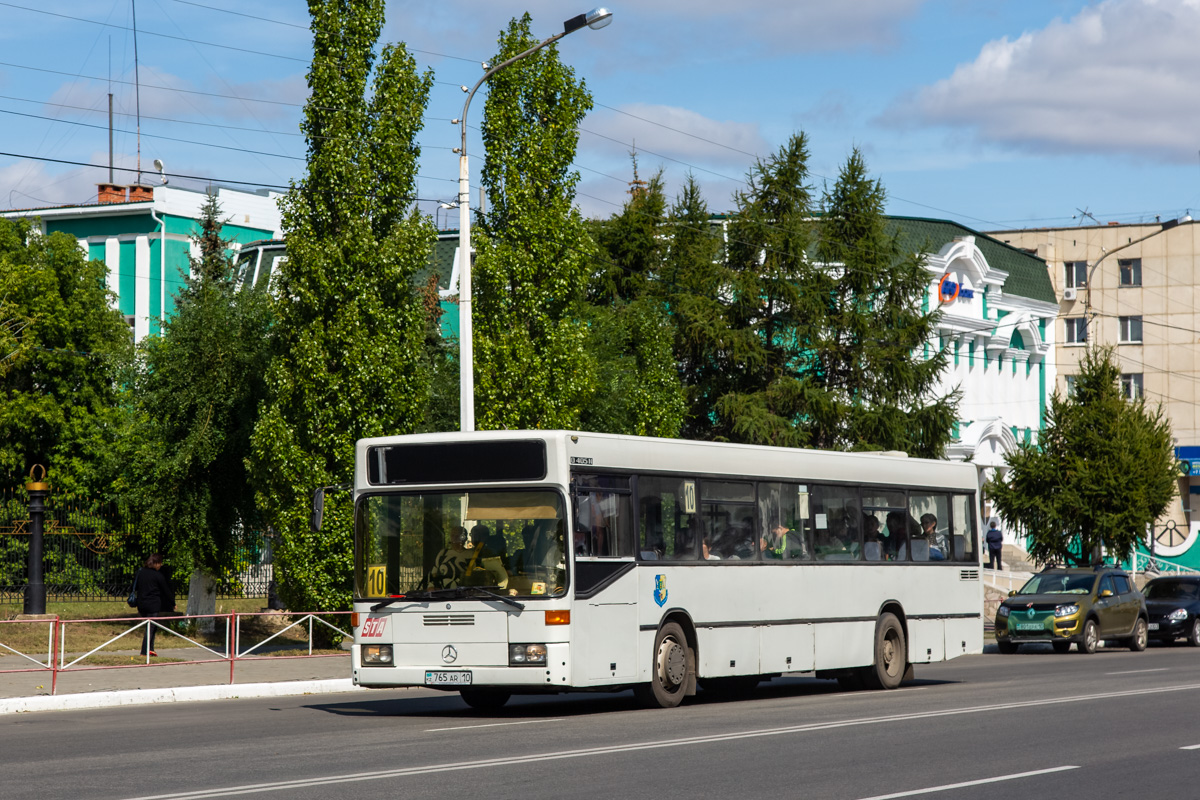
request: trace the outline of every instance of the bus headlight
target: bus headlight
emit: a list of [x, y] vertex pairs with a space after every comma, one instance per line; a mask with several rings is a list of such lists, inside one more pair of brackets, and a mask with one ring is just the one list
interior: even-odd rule
[[547, 649], [545, 644], [512, 644], [509, 648], [509, 666], [541, 666], [546, 664]]
[[363, 645], [361, 648], [361, 661], [363, 666], [389, 666], [393, 664], [393, 649], [391, 644], [384, 644], [382, 645]]

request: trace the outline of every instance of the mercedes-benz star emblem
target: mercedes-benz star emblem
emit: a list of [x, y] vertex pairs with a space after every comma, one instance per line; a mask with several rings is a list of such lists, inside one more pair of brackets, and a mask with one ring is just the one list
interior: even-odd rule
[[441, 654], [442, 658], [445, 663], [454, 663], [457, 659], [457, 651], [455, 647], [451, 645], [446, 645], [443, 649]]

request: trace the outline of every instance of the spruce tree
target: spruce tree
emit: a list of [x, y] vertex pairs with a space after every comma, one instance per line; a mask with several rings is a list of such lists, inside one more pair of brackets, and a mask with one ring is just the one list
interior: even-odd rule
[[314, 487], [352, 482], [357, 438], [412, 432], [424, 419], [429, 383], [423, 349], [427, 318], [413, 277], [428, 260], [435, 236], [431, 222], [414, 209], [416, 165], [420, 152], [417, 142], [433, 74], [417, 74], [415, 62], [402, 43], [375, 50], [384, 21], [384, 0], [365, 0], [352, 4], [331, 0], [309, 0], [314, 45], [308, 81], [311, 92], [301, 125], [308, 144], [308, 174], [286, 195], [282, 210], [289, 257], [279, 270], [273, 358], [267, 377], [269, 395], [253, 436], [255, 477], [261, 505], [278, 537], [275, 551], [281, 598], [294, 610], [346, 608], [351, 595], [352, 509], [348, 494], [329, 496], [323, 531], [309, 532], [310, 497]]
[[1036, 443], [1022, 444], [1006, 458], [1008, 474], [994, 478], [985, 488], [999, 514], [1028, 533], [1030, 554], [1037, 563], [1089, 564], [1096, 560], [1102, 547], [1118, 562], [1128, 557], [1151, 525], [1163, 514], [1174, 494], [1179, 476], [1170, 425], [1160, 407], [1150, 408], [1141, 397], [1128, 401], [1120, 392], [1120, 368], [1113, 360], [1112, 348], [1101, 348], [1085, 355], [1071, 396], [1054, 395], [1045, 414], [1045, 424]]

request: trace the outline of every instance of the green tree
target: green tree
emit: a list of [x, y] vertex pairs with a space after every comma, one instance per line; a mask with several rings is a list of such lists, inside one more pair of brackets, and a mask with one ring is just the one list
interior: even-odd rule
[[314, 52], [308, 76], [310, 91], [302, 125], [308, 144], [308, 170], [282, 202], [289, 258], [279, 271], [272, 363], [267, 375], [268, 395], [252, 440], [259, 503], [277, 535], [276, 562], [282, 600], [295, 609], [347, 608], [351, 596], [352, 508], [347, 495], [331, 495], [322, 532], [311, 533], [308, 526], [311, 491], [318, 486], [351, 482], [357, 438], [412, 432], [424, 418], [429, 382], [423, 350], [427, 318], [413, 277], [429, 257], [435, 235], [431, 222], [414, 209], [416, 164], [421, 150], [417, 143], [433, 73], [419, 74], [404, 44], [383, 46], [376, 65], [376, 46], [384, 20], [384, 0], [310, 0]]
[[[474, 280], [474, 343], [478, 428], [483, 429], [577, 427], [595, 381], [586, 349], [587, 330], [575, 307], [585, 291], [594, 246], [573, 200], [579, 174], [572, 170], [580, 122], [592, 105], [591, 96], [551, 45], [499, 72], [491, 78], [481, 127], [487, 156], [481, 177], [492, 207], [480, 220]], [[530, 33], [530, 16], [526, 14], [501, 33], [495, 64], [538, 43]]]
[[189, 613], [215, 614], [215, 582], [221, 572], [232, 567], [238, 535], [243, 530], [261, 529], [246, 463], [259, 404], [265, 395], [264, 376], [268, 367], [271, 314], [268, 294], [253, 290], [238, 291], [226, 240], [221, 238], [222, 221], [216, 197], [210, 194], [202, 209], [199, 232], [193, 237], [201, 256], [192, 260], [192, 277], [184, 276], [184, 284], [162, 336], [149, 338], [143, 344], [145, 371], [138, 385], [138, 411], [136, 468], [129, 471], [130, 493], [142, 512], [142, 521], [167, 541], [175, 569], [196, 569], [189, 595]]
[[736, 210], [730, 225], [727, 249], [728, 285], [724, 288], [726, 331], [717, 352], [717, 370], [710, 372], [709, 385], [717, 417], [715, 431], [722, 438], [770, 445], [801, 446], [809, 443], [809, 432], [799, 424], [807, 412], [805, 361], [810, 345], [804, 334], [814, 302], [811, 281], [821, 279], [809, 256], [813, 213], [809, 183], [807, 137], [798, 132], [772, 156], [756, 162], [747, 177], [747, 188], [735, 194]]
[[816, 250], [817, 268], [807, 271], [803, 307], [805, 348], [803, 362], [805, 412], [802, 424], [813, 446], [825, 449], [869, 449], [902, 450], [918, 457], [940, 458], [950, 441], [957, 416], [958, 394], [937, 395], [938, 382], [948, 363], [944, 349], [933, 347], [939, 311], [922, 309], [930, 278], [921, 249], [888, 232], [884, 210], [886, 194], [880, 181], [870, 179], [861, 153], [856, 148], [845, 163], [834, 186], [825, 195]]
[[664, 296], [653, 288], [662, 280], [663, 260], [667, 252], [665, 208], [661, 171], [645, 182], [638, 181], [635, 156], [631, 197], [618, 213], [608, 220], [591, 223], [598, 246], [587, 294], [590, 304], [579, 304], [580, 314], [587, 325], [586, 351], [594, 374], [593, 390], [580, 415], [580, 427], [591, 431], [669, 437], [678, 436], [685, 407], [683, 389], [673, 360], [674, 330]]
[[1124, 560], [1145, 535], [1148, 527], [1163, 514], [1175, 491], [1178, 474], [1170, 425], [1160, 407], [1148, 408], [1143, 399], [1125, 400], [1119, 384], [1120, 368], [1114, 363], [1112, 348], [1100, 348], [1086, 355], [1076, 378], [1073, 396], [1065, 397], [1056, 392], [1045, 414], [1045, 423], [1036, 443], [1022, 444], [1006, 458], [1008, 474], [994, 478], [985, 488], [1000, 515], [1029, 534], [1030, 554], [1038, 563], [1092, 564], [1103, 546], [1114, 559]]
[[105, 283], [106, 273], [102, 262], [86, 260], [74, 237], [61, 233], [42, 235], [29, 221], [0, 220], [0, 285], [11, 310], [4, 315], [21, 327], [19, 346], [6, 348], [4, 366], [0, 373], [0, 480], [5, 487], [23, 485], [32, 464], [46, 465], [57, 497], [105, 495], [117, 468], [111, 456], [116, 438], [124, 423], [119, 386], [132, 360], [132, 336]]

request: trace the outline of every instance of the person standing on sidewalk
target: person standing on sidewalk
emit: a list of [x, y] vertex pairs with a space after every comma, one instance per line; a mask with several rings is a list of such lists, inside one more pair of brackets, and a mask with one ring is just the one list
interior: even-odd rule
[[999, 530], [997, 520], [993, 519], [990, 522], [990, 527], [986, 534], [985, 539], [989, 555], [988, 565], [990, 569], [997, 570], [1002, 570], [1001, 556], [1003, 540], [1003, 533]]
[[[137, 609], [140, 616], [148, 619], [163, 616], [165, 612], [173, 612], [175, 608], [175, 596], [169, 582], [161, 572], [163, 558], [161, 554], [155, 553], [146, 558], [144, 567], [138, 571], [135, 578], [137, 601]], [[141, 655], [158, 656], [154, 651], [155, 625], [150, 623], [143, 635]]]

